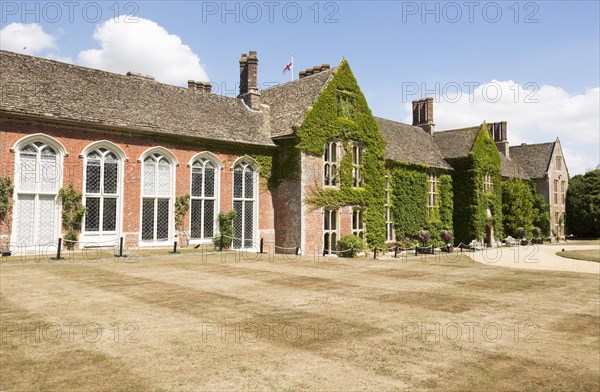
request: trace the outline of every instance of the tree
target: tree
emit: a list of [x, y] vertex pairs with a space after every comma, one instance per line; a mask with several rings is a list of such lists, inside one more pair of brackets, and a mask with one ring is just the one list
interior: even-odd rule
[[529, 185], [521, 180], [515, 178], [511, 178], [502, 184], [502, 207], [504, 232], [508, 235], [518, 237], [520, 227], [530, 232], [533, 227], [534, 215], [534, 195]]
[[585, 237], [600, 237], [600, 170], [592, 170], [583, 175], [577, 175], [570, 179], [566, 197], [566, 221], [567, 231], [575, 235]]

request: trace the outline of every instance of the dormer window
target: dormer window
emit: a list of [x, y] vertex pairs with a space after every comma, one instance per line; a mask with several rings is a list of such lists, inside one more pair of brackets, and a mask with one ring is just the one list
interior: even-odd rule
[[338, 179], [337, 179], [339, 163], [338, 160], [338, 143], [334, 141], [330, 141], [325, 144], [324, 159], [324, 186], [328, 186], [337, 187], [338, 185]]
[[363, 187], [363, 173], [362, 169], [363, 159], [363, 146], [356, 144], [352, 146], [353, 169], [353, 187], [358, 188]]

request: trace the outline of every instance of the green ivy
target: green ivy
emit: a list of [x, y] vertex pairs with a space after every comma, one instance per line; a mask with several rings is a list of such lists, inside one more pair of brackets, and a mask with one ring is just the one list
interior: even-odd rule
[[[366, 239], [369, 246], [383, 247], [385, 243], [385, 177], [384, 154], [385, 144], [377, 124], [346, 60], [343, 60], [334, 72], [333, 78], [322, 92], [300, 126], [295, 129], [299, 141], [298, 148], [308, 154], [323, 156], [325, 143], [329, 140], [341, 140], [347, 153], [341, 160], [339, 170], [340, 188], [330, 188], [314, 187], [304, 202], [312, 208], [326, 207], [359, 206], [364, 208], [364, 219], [366, 227]], [[350, 142], [357, 142], [363, 146], [363, 172], [364, 184], [362, 188], [352, 188], [352, 168]]]
[[532, 231], [533, 227], [534, 211], [534, 195], [530, 186], [525, 182], [516, 178], [511, 178], [502, 183], [502, 199], [503, 221], [503, 227], [506, 234], [514, 237], [518, 237], [518, 228], [523, 228], [528, 231]]
[[8, 177], [0, 177], [0, 220], [5, 221], [6, 217], [9, 216], [12, 208], [11, 200], [14, 189], [11, 178], [7, 176]]
[[185, 215], [189, 209], [190, 205], [190, 194], [183, 194], [177, 196], [175, 200], [175, 205], [174, 209], [175, 211], [174, 215], [176, 230], [183, 230], [183, 221]]
[[59, 189], [59, 195], [62, 200], [62, 223], [67, 232], [63, 238], [68, 241], [66, 245], [69, 250], [73, 248], [74, 244], [78, 239], [78, 233], [81, 228], [81, 223], [83, 218], [86, 213], [86, 208], [82, 203], [82, 193], [77, 190], [71, 182], [68, 187]]
[[[495, 238], [503, 238], [502, 215], [501, 158], [495, 145], [489, 134], [487, 124], [483, 123], [479, 130], [469, 156], [448, 160], [454, 169], [452, 177], [452, 186], [454, 190], [454, 218], [455, 238], [456, 242], [468, 243], [474, 239], [483, 238], [485, 234], [485, 229], [488, 219], [486, 214], [488, 207], [491, 211]], [[486, 173], [490, 173], [494, 188], [492, 192], [484, 193], [483, 188], [483, 180]]]
[[428, 194], [429, 190], [428, 175], [432, 170], [429, 166], [394, 162], [388, 162], [390, 178], [391, 193], [391, 207], [396, 235], [399, 240], [404, 242], [406, 238], [414, 239], [418, 232], [425, 229], [431, 233], [431, 241], [436, 245], [446, 244], [441, 237], [441, 230], [453, 231], [453, 197], [451, 176], [445, 172], [439, 173], [437, 206], [429, 211], [428, 206]]

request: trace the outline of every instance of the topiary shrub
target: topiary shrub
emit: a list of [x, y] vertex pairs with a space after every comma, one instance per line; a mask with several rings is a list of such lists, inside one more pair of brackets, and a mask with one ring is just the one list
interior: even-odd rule
[[443, 230], [440, 235], [441, 235], [441, 237], [444, 241], [446, 244], [451, 243], [454, 237], [454, 236], [452, 232], [447, 230]]
[[421, 242], [423, 246], [427, 246], [427, 244], [428, 242], [431, 237], [430, 232], [426, 230], [421, 230], [421, 231], [417, 233], [416, 238]]
[[344, 252], [339, 253], [340, 256], [345, 257], [355, 257], [359, 253], [363, 251], [365, 246], [363, 239], [362, 239], [355, 235], [349, 235], [341, 237], [338, 242], [337, 248]]
[[[231, 209], [231, 210], [227, 212], [223, 212], [219, 213], [218, 218], [220, 231], [216, 233], [213, 238], [213, 242], [216, 248], [219, 248], [219, 250], [227, 249], [231, 246], [233, 238], [233, 221], [237, 215], [237, 211], [235, 209]], [[221, 249], [221, 236], [223, 241], [223, 246]]]

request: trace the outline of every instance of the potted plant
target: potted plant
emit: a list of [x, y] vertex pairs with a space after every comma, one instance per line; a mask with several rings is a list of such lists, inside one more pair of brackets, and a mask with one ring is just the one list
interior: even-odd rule
[[520, 239], [521, 237], [521, 245], [527, 245], [529, 242], [526, 238], [528, 231], [524, 228], [521, 227], [517, 229], [517, 235]]
[[541, 228], [537, 227], [535, 227], [532, 229], [532, 233], [534, 237], [532, 240], [532, 243], [535, 244], [542, 244], [544, 240], [543, 239], [541, 236]]
[[453, 252], [453, 248], [452, 241], [454, 237], [453, 238], [453, 233], [447, 230], [443, 230], [440, 235], [446, 244], [446, 245], [441, 248], [441, 250], [446, 252], [451, 253]]
[[421, 242], [423, 246], [421, 247], [417, 247], [417, 251], [418, 253], [427, 254], [432, 253], [432, 249], [430, 247], [426, 247], [431, 237], [431, 235], [429, 231], [425, 230], [421, 230], [416, 236], [417, 240]]

